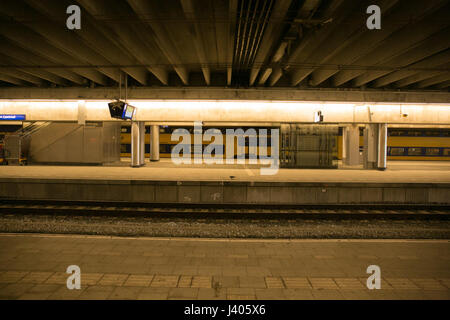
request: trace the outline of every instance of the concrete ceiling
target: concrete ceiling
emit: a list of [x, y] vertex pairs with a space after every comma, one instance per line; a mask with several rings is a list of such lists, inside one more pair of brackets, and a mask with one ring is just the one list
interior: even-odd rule
[[[82, 87], [86, 88], [115, 87], [126, 78], [129, 87], [220, 87], [243, 88], [251, 87], [310, 88], [338, 88], [422, 90], [447, 91], [450, 85], [450, 2], [446, 0], [392, 0], [366, 1], [342, 0], [151, 0], [0, 0], [0, 87], [37, 87], [41, 88]], [[81, 7], [81, 30], [68, 30], [66, 26], [66, 8], [73, 3]], [[366, 26], [366, 7], [377, 3], [381, 9], [381, 30], [368, 30]]]

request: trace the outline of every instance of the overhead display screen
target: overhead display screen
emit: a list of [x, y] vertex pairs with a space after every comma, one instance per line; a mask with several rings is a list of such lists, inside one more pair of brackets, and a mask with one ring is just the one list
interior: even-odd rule
[[123, 116], [121, 116], [125, 119], [132, 119], [133, 115], [134, 115], [135, 107], [133, 107], [127, 104], [124, 109]]

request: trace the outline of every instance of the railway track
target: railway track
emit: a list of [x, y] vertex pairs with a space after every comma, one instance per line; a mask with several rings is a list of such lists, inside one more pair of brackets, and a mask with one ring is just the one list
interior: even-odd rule
[[19, 233], [87, 234], [113, 236], [184, 237], [219, 238], [266, 238], [373, 239], [450, 239], [450, 211], [448, 207], [438, 206], [324, 206], [282, 206], [212, 205], [179, 204], [175, 205], [83, 202], [55, 201], [20, 201], [8, 200], [0, 202], [0, 232]]
[[255, 217], [259, 219], [274, 217], [279, 220], [284, 217], [289, 218], [340, 218], [363, 219], [372, 218], [406, 219], [410, 218], [417, 219], [427, 219], [436, 218], [446, 220], [450, 218], [450, 206], [438, 206], [372, 205], [325, 205], [321, 206], [313, 205], [290, 206], [276, 205], [246, 205], [238, 204], [234, 205], [212, 204], [207, 205], [189, 204], [156, 204], [88, 202], [28, 200], [0, 200], [0, 213], [41, 214], [105, 215], [120, 216], [130, 216], [181, 217], [186, 218], [187, 214], [194, 218], [202, 217], [217, 218], [221, 217], [232, 218], [250, 218]]

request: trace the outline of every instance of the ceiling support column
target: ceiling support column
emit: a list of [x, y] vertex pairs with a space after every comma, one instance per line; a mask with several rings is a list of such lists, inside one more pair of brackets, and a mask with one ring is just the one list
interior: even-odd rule
[[377, 166], [378, 170], [385, 170], [387, 166], [387, 124], [385, 123], [381, 123], [379, 124], [378, 125], [378, 159]]
[[159, 153], [160, 149], [159, 130], [159, 126], [157, 125], [151, 125], [151, 134], [150, 132], [151, 137], [151, 141], [150, 160], [153, 161], [159, 161], [160, 159], [160, 155]]
[[131, 167], [140, 167], [145, 165], [144, 161], [145, 157], [145, 121], [132, 121], [131, 126]]

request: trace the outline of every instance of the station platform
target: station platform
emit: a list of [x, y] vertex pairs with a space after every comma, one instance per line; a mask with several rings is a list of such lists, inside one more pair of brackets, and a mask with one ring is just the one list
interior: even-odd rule
[[[301, 300], [310, 299], [450, 299], [450, 242], [446, 240], [256, 240], [173, 238], [125, 238], [98, 236], [30, 234], [0, 234], [0, 299], [131, 299], [154, 300], [178, 299], [187, 300], [264, 300], [283, 299]], [[70, 264], [80, 267], [81, 288], [69, 290], [66, 285], [69, 275], [65, 272]], [[373, 265], [380, 267], [381, 289], [367, 289], [367, 267]]]
[[117, 201], [151, 203], [264, 204], [283, 204], [287, 205], [310, 204], [450, 204], [450, 162], [388, 162], [388, 169], [384, 171], [372, 170], [364, 170], [360, 167], [341, 167], [337, 169], [279, 169], [275, 175], [261, 175], [259, 165], [176, 165], [166, 159], [159, 162], [147, 162], [144, 167], [132, 168], [127, 161], [103, 166], [45, 166], [41, 165], [21, 166], [0, 166], [0, 198], [7, 199], [71, 200], [76, 201]]

